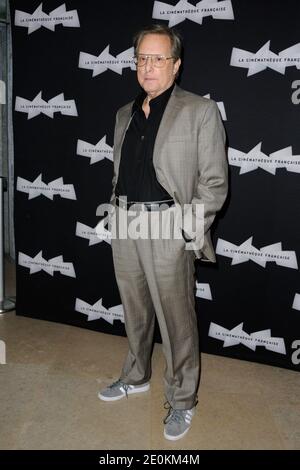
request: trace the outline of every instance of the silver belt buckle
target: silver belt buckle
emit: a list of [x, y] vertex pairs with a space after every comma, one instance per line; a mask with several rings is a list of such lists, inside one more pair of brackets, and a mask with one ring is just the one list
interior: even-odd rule
[[132, 202], [130, 205], [130, 209], [134, 211], [141, 212], [147, 211], [146, 210], [145, 204], [144, 204], [141, 202]]

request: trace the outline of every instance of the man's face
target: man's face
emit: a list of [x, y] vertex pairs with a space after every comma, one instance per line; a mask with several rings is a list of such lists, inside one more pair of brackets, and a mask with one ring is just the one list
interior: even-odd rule
[[[157, 68], [152, 65], [151, 59], [148, 59], [145, 66], [137, 67], [137, 78], [140, 85], [151, 98], [154, 98], [162, 93], [172, 85], [174, 81], [181, 62], [179, 58], [175, 63], [173, 59], [167, 60], [165, 66], [162, 68]], [[137, 54], [155, 54], [167, 57], [171, 57], [171, 42], [169, 37], [165, 35], [153, 34], [146, 34], [141, 41], [138, 48]]]

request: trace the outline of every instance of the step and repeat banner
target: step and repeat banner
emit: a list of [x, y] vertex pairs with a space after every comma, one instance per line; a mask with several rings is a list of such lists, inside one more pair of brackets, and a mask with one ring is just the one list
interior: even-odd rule
[[[214, 0], [190, 1], [116, 0], [112, 2], [88, 0], [44, 0], [10, 0], [13, 34], [15, 185], [15, 221], [17, 277], [17, 314], [81, 327], [112, 334], [125, 335], [123, 311], [114, 273], [110, 241], [105, 218], [101, 219], [103, 238], [97, 237], [95, 229], [101, 220], [97, 213], [97, 206], [110, 200], [113, 171], [113, 135], [115, 115], [119, 108], [133, 99], [139, 91], [133, 59], [132, 36], [140, 27], [157, 22], [179, 29], [184, 39], [184, 61], [179, 85], [183, 88], [216, 101], [222, 116], [228, 139], [228, 157], [230, 172], [230, 193], [214, 227], [213, 236], [217, 257], [216, 265], [196, 261], [195, 297], [202, 351], [296, 370], [300, 370], [300, 34], [299, 26], [300, 4], [299, 0]], [[156, 341], [161, 340], [156, 329]]]

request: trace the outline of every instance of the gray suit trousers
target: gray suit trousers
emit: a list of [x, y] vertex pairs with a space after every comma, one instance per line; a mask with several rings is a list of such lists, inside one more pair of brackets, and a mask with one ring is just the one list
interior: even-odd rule
[[[197, 401], [197, 392], [200, 375], [200, 362], [199, 343], [195, 305], [194, 285], [195, 287], [194, 266], [195, 255], [193, 251], [185, 250], [185, 241], [182, 237], [178, 239], [164, 239], [161, 235], [156, 239], [150, 237], [146, 239], [136, 238], [121, 239], [118, 234], [112, 241], [112, 251], [116, 278], [124, 311], [125, 321], [125, 327], [129, 344], [129, 351], [123, 366], [121, 377], [124, 383], [136, 385], [149, 381], [151, 374], [151, 355], [156, 314], [162, 339], [162, 347], [166, 362], [164, 377], [165, 395], [171, 406], [176, 409], [191, 409]], [[116, 206], [115, 214], [117, 227], [126, 210]], [[149, 231], [153, 218], [153, 212], [144, 212], [143, 216], [149, 225]], [[129, 215], [126, 222], [120, 222], [128, 226], [131, 219]], [[174, 208], [170, 208], [163, 211], [166, 213]]]

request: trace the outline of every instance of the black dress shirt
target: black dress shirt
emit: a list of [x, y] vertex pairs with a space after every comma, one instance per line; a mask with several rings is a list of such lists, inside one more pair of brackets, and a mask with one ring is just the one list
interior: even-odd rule
[[136, 98], [132, 108], [132, 119], [125, 136], [122, 147], [118, 179], [115, 191], [116, 196], [127, 196], [127, 201], [147, 202], [154, 201], [162, 201], [168, 199], [172, 199], [172, 197], [158, 182], [153, 164], [153, 151], [156, 137], [161, 120], [174, 86], [174, 84], [157, 97], [150, 100], [150, 112], [147, 119], [142, 107], [146, 94], [144, 91]]

